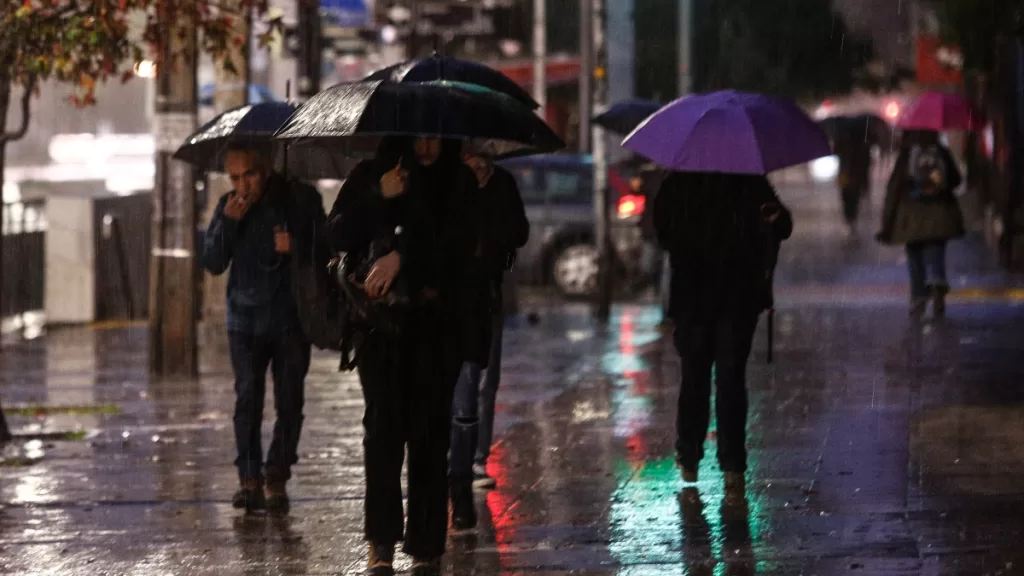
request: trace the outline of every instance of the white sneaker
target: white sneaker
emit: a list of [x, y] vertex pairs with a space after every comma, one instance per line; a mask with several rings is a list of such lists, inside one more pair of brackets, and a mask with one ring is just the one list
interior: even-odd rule
[[488, 475], [486, 471], [486, 466], [479, 464], [473, 464], [473, 482], [472, 484], [475, 489], [493, 489], [496, 485], [496, 480]]

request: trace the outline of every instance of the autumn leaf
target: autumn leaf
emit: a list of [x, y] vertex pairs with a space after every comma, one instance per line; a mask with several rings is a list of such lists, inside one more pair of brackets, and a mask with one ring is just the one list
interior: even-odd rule
[[[229, 16], [225, 15], [223, 0], [24, 0], [6, 0], [0, 3], [0, 24], [3, 40], [0, 44], [0, 61], [8, 68], [4, 71], [14, 84], [38, 87], [36, 80], [50, 79], [68, 83], [75, 92], [68, 99], [77, 106], [87, 106], [95, 103], [98, 84], [116, 77], [125, 83], [136, 76], [131, 68], [122, 72], [122, 64], [134, 65], [150, 59], [156, 67], [167, 65], [172, 70], [193, 57], [178, 48], [168, 52], [164, 47], [180, 45], [171, 38], [186, 38], [194, 33], [199, 39], [198, 48], [234, 69], [223, 56], [246, 42], [233, 28], [249, 12], [254, 20], [266, 18], [269, 5], [267, 0], [240, 0]], [[260, 45], [265, 46], [280, 27], [280, 19], [266, 23], [270, 33], [260, 34]], [[129, 32], [128, 21], [142, 14], [141, 30]]]

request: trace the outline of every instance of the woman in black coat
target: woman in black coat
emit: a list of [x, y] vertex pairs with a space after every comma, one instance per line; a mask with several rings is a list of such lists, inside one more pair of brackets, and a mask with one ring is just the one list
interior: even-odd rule
[[[409, 299], [397, 312], [397, 331], [367, 330], [357, 352], [357, 366], [365, 400], [364, 441], [366, 475], [365, 536], [369, 543], [369, 571], [373, 575], [394, 574], [391, 566], [395, 543], [404, 541], [403, 550], [414, 558], [413, 575], [439, 574], [448, 528], [447, 461], [453, 389], [465, 354], [462, 334], [466, 325], [467, 277], [479, 245], [473, 215], [476, 184], [473, 174], [461, 161], [458, 143], [422, 138], [415, 140], [390, 140], [381, 145], [377, 159], [359, 164], [346, 180], [326, 224], [335, 250], [346, 252], [355, 263], [371, 257], [371, 247], [386, 246], [382, 255], [378, 252], [363, 285], [370, 298], [378, 298], [397, 288]], [[406, 447], [408, 451], [408, 523], [403, 533], [401, 473]]]

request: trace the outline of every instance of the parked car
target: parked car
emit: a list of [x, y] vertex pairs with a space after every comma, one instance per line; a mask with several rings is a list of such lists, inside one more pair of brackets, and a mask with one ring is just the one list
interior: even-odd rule
[[[518, 253], [514, 274], [517, 281], [533, 284], [552, 284], [564, 296], [574, 298], [592, 295], [597, 288], [598, 254], [594, 239], [593, 176], [593, 163], [590, 155], [572, 154], [552, 154], [510, 159], [499, 162], [516, 177], [531, 226], [530, 240]], [[613, 211], [609, 233], [615, 249], [614, 271], [618, 288], [629, 290], [644, 285], [653, 278], [655, 271], [641, 232], [640, 223], [645, 206], [641, 173], [624, 163], [611, 168], [608, 175], [609, 206]]]

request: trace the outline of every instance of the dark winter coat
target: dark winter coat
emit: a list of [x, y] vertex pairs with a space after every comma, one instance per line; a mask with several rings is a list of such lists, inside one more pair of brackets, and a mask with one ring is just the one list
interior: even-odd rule
[[[479, 344], [467, 337], [467, 316], [474, 314], [480, 300], [489, 296], [478, 259], [478, 249], [481, 243], [477, 233], [476, 179], [471, 170], [461, 162], [456, 144], [445, 142], [442, 155], [431, 167], [417, 165], [410, 142], [396, 139], [384, 145], [375, 160], [361, 163], [349, 174], [327, 219], [327, 230], [334, 250], [347, 253], [356, 262], [368, 257], [372, 242], [383, 240], [393, 243], [401, 258], [401, 269], [396, 279], [414, 302], [436, 301], [449, 323], [444, 332], [453, 337], [462, 360], [473, 357]], [[395, 166], [400, 157], [409, 175], [406, 192], [394, 199], [385, 199], [380, 192], [380, 177]]]
[[494, 166], [494, 171], [487, 183], [478, 193], [480, 235], [483, 241], [483, 257], [485, 264], [492, 274], [496, 285], [500, 288], [505, 270], [516, 250], [525, 245], [529, 238], [530, 227], [525, 212], [525, 208], [514, 176], [501, 166]]
[[[655, 201], [653, 218], [659, 244], [670, 253], [672, 273], [670, 310], [676, 323], [708, 321], [727, 316], [755, 315], [771, 306], [771, 275], [780, 242], [791, 236], [793, 224], [790, 212], [784, 207], [765, 177], [701, 173], [672, 173], [664, 181]], [[766, 224], [761, 214], [761, 206], [772, 203], [780, 208], [779, 216], [772, 224]]]
[[295, 328], [299, 319], [291, 289], [292, 272], [291, 257], [275, 252], [274, 229], [278, 226], [292, 234], [293, 253], [307, 254], [312, 250], [313, 232], [325, 221], [321, 195], [313, 187], [294, 181], [289, 181], [279, 174], [272, 174], [265, 185], [264, 193], [239, 222], [223, 216], [224, 206], [234, 192], [221, 196], [205, 235], [201, 265], [213, 274], [220, 275], [230, 268], [227, 290], [227, 326], [229, 331], [256, 334], [275, 333]]
[[939, 146], [946, 165], [947, 185], [936, 199], [921, 200], [913, 198], [911, 193], [915, 186], [908, 172], [909, 148], [904, 148], [898, 157], [888, 184], [882, 218], [882, 225], [878, 237], [881, 242], [894, 245], [901, 245], [934, 240], [946, 240], [963, 236], [965, 232], [962, 211], [953, 191], [960, 185], [962, 178], [954, 160], [947, 148]]

